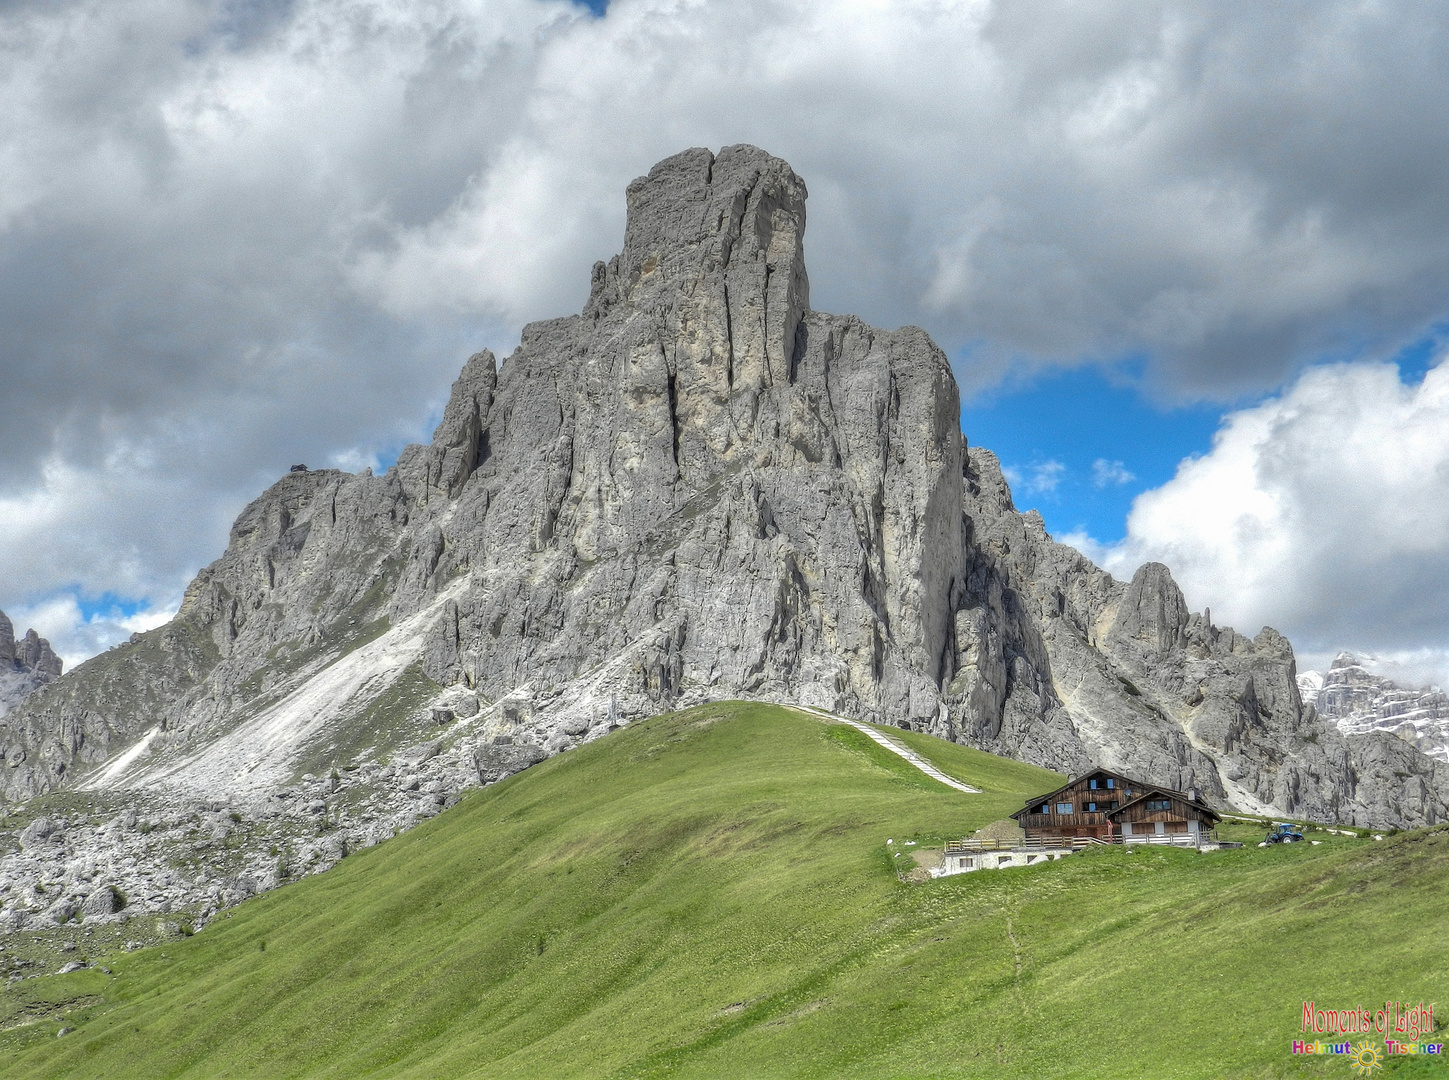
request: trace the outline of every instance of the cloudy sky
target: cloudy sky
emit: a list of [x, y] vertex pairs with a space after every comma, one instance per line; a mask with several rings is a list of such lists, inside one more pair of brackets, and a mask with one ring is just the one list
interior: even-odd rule
[[1437, 3], [866, 2], [450, 0], [0, 0], [0, 608], [51, 637], [71, 662], [171, 613], [189, 576], [221, 552], [234, 513], [289, 465], [386, 466], [402, 445], [427, 436], [462, 358], [482, 344], [508, 353], [525, 322], [580, 309], [591, 263], [619, 248], [625, 183], [677, 149], [750, 141], [788, 159], [811, 188], [807, 252], [815, 307], [928, 329], [951, 355], [965, 393], [967, 438], [1000, 451], [1023, 505], [1120, 574], [1151, 557], [1170, 563], [1194, 606], [1252, 633], [1268, 622], [1288, 633], [1311, 663], [1344, 646], [1449, 677], [1449, 367], [1438, 368], [1449, 323], [1449, 9]]

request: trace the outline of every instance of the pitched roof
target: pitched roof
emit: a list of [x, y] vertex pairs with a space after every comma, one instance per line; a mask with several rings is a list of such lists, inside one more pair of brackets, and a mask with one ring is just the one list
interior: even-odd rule
[[1113, 818], [1123, 813], [1129, 808], [1144, 800], [1154, 796], [1174, 798], [1186, 803], [1212, 818], [1214, 822], [1221, 820], [1221, 816], [1209, 807], [1200, 801], [1193, 799], [1185, 793], [1163, 787], [1153, 787], [1144, 788], [1143, 793], [1127, 802], [1116, 810], [1107, 812], [1108, 818]]
[[1009, 816], [1013, 818], [1032, 811], [1032, 808], [1044, 802], [1048, 802], [1056, 795], [1078, 784], [1095, 776], [1102, 776], [1109, 777], [1121, 782], [1134, 790], [1139, 787], [1144, 786], [1141, 782], [1129, 777], [1104, 769], [1093, 769], [1072, 779], [1057, 789], [1032, 799], [1021, 809]]

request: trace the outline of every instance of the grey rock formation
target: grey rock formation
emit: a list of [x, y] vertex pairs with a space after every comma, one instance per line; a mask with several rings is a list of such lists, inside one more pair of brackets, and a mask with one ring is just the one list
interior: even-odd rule
[[83, 915], [89, 918], [111, 915], [119, 911], [122, 905], [119, 897], [114, 889], [110, 887], [103, 887], [90, 893], [82, 905], [81, 911]]
[[54, 653], [49, 642], [39, 636], [35, 629], [30, 629], [18, 642], [15, 638], [13, 622], [0, 610], [0, 717], [39, 687], [59, 677], [62, 672], [62, 662]]
[[878, 331], [852, 319], [810, 312], [802, 251], [805, 186], [784, 163], [750, 147], [681, 153], [631, 185], [624, 253], [596, 269], [584, 314], [531, 326], [501, 371], [487, 352], [465, 365], [431, 445], [408, 448], [383, 478], [321, 470], [287, 475], [238, 518], [225, 556], [197, 576], [174, 623], [96, 659], [6, 721], [0, 739], [22, 759], [0, 777], [6, 797], [25, 799], [81, 774], [110, 786], [117, 752], [149, 739], [125, 779], [186, 781], [209, 792], [284, 783], [320, 744], [334, 754], [379, 743], [365, 707], [403, 679], [433, 691], [456, 685], [494, 704], [477, 715], [553, 750], [674, 703], [737, 695], [791, 699], [928, 727], [947, 715], [937, 683], [951, 662], [952, 613], [963, 597], [965, 557], [960, 489], [964, 458], [956, 389], [944, 356], [920, 330]]
[[1035, 513], [1016, 514], [998, 463], [988, 451], [971, 449], [966, 500], [980, 562], [972, 601], [963, 620], [972, 628], [958, 639], [979, 642], [968, 651], [955, 697], [971, 702], [966, 715], [1001, 719], [965, 733], [977, 746], [1073, 772], [1089, 761], [1184, 790], [1197, 786], [1216, 805], [1269, 814], [1290, 814], [1357, 825], [1428, 824], [1449, 820], [1449, 770], [1403, 743], [1378, 733], [1347, 735], [1301, 702], [1292, 647], [1270, 627], [1250, 639], [1192, 612], [1165, 566], [1147, 563], [1126, 583], [1118, 582], [1070, 547], [1052, 542]]
[[519, 746], [494, 744], [479, 748], [475, 754], [475, 762], [481, 783], [491, 783], [520, 771], [545, 759], [547, 755], [538, 747], [526, 744]]
[[36, 818], [23, 828], [18, 835], [18, 841], [22, 849], [35, 848], [60, 833], [59, 827], [47, 817], [41, 816]]
[[1347, 652], [1341, 652], [1326, 672], [1307, 671], [1299, 674], [1298, 683], [1304, 701], [1314, 705], [1321, 716], [1334, 722], [1345, 735], [1360, 735], [1378, 732], [1390, 733], [1440, 761], [1449, 762], [1449, 696], [1435, 686], [1408, 687], [1368, 670], [1360, 659]]
[[50, 905], [46, 908], [42, 917], [44, 922], [58, 925], [69, 921], [80, 914], [82, 906], [82, 901], [72, 897], [63, 897]]
[[[944, 355], [919, 328], [886, 331], [811, 309], [803, 253], [806, 187], [785, 163], [749, 146], [677, 154], [630, 185], [623, 252], [595, 267], [582, 314], [530, 325], [502, 367], [485, 351], [465, 363], [430, 445], [408, 447], [385, 476], [321, 470], [289, 472], [240, 514], [223, 556], [196, 576], [175, 619], [51, 682], [0, 721], [0, 794], [19, 802], [65, 786], [96, 800], [96, 812], [0, 859], [0, 876], [67, 874], [82, 901], [104, 879], [151, 912], [192, 903], [200, 913], [311, 870], [439, 812], [465, 787], [492, 782], [640, 716], [707, 700], [739, 697], [796, 702], [921, 730], [1071, 772], [1096, 762], [1178, 788], [1198, 787], [1218, 805], [1384, 826], [1445, 820], [1445, 779], [1436, 763], [1391, 735], [1345, 736], [1300, 700], [1290, 644], [1268, 628], [1251, 640], [1190, 611], [1165, 567], [1149, 565], [1123, 584], [1047, 535], [1038, 514], [1017, 512], [995, 459], [962, 437], [956, 384]], [[151, 851], [185, 849], [189, 870], [160, 870]]]

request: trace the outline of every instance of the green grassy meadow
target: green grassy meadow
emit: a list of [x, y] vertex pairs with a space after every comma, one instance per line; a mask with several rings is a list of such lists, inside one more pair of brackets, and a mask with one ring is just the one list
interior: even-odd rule
[[[970, 833], [1061, 782], [1054, 774], [916, 734], [896, 733], [947, 772], [984, 790], [967, 796], [933, 782], [856, 731], [775, 706], [724, 704], [653, 718], [467, 796], [458, 807], [325, 873], [247, 902], [183, 942], [95, 959], [106, 968], [12, 983], [0, 1009], [0, 1076], [11, 1077], [307, 1077], [908, 1078], [943, 1077], [1352, 1077], [1345, 1059], [1291, 1059], [1305, 998], [1336, 1008], [1423, 1001], [1449, 1012], [1449, 830], [1410, 832], [1379, 841], [1312, 833], [1323, 844], [1216, 852], [1099, 850], [1040, 867], [982, 872], [915, 884], [898, 879], [896, 850]], [[1435, 1058], [1396, 1059], [1375, 1076], [1439, 1075]], [[1262, 830], [1238, 825], [1239, 838], [1256, 842]]]

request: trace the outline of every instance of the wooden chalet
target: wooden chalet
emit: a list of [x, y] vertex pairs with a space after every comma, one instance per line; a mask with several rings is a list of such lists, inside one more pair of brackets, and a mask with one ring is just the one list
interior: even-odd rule
[[1029, 837], [1088, 837], [1111, 840], [1117, 830], [1107, 817], [1121, 808], [1142, 792], [1143, 785], [1119, 774], [1099, 769], [1076, 778], [1059, 788], [1033, 800], [1012, 816]]
[[1108, 842], [1130, 842], [1158, 837], [1196, 845], [1209, 834], [1221, 818], [1210, 808], [1187, 793], [1144, 783], [1101, 768], [1077, 777], [1060, 788], [1036, 798], [1012, 815], [1028, 838], [1091, 838]]
[[1221, 818], [1211, 808], [1186, 793], [1156, 786], [1141, 786], [1136, 797], [1108, 816], [1124, 843], [1131, 843], [1136, 838], [1164, 837], [1171, 839], [1185, 837], [1196, 846], [1206, 840]]

